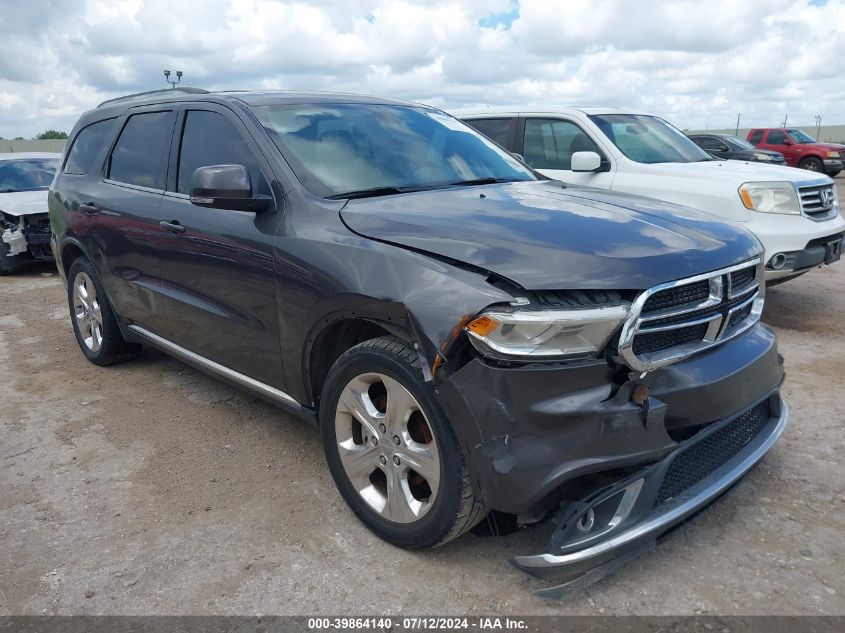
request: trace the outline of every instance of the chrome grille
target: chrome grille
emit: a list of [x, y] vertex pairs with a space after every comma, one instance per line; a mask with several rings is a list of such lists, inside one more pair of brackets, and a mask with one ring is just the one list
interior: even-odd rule
[[742, 332], [758, 321], [762, 312], [764, 287], [760, 282], [762, 276], [760, 258], [751, 261], [709, 273], [656, 286], [642, 293], [632, 304], [630, 315], [623, 327], [619, 345], [619, 355], [632, 369], [645, 371], [677, 361], [718, 344]]
[[799, 187], [799, 195], [802, 209], [805, 214], [812, 217], [816, 217], [825, 216], [831, 212], [833, 208], [834, 193], [832, 184], [828, 185], [806, 186]]

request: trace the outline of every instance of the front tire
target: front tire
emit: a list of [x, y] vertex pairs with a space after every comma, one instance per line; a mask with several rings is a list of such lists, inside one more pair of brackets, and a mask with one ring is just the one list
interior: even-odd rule
[[827, 175], [832, 178], [836, 177], [842, 171], [840, 170], [834, 170], [836, 171], [831, 171], [827, 172]]
[[125, 341], [118, 326], [116, 316], [109, 302], [95, 269], [87, 259], [80, 257], [73, 262], [68, 273], [68, 301], [74, 333], [79, 347], [88, 360], [97, 365], [106, 366], [126, 361], [139, 356], [142, 346]]
[[799, 167], [807, 170], [820, 173], [824, 173], [824, 165], [822, 161], [816, 157], [807, 157], [800, 162]]
[[397, 546], [409, 549], [422, 549], [446, 543], [469, 530], [486, 515], [487, 509], [475, 494], [460, 447], [428, 384], [424, 382], [417, 353], [397, 337], [385, 336], [360, 343], [342, 355], [332, 367], [323, 389], [320, 410], [321, 435], [329, 468], [339, 491], [359, 519], [379, 537]]

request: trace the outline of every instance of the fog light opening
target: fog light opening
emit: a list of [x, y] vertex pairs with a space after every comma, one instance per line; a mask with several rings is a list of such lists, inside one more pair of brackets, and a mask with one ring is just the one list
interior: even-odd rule
[[769, 264], [775, 270], [779, 270], [783, 268], [787, 261], [787, 256], [783, 253], [778, 253], [771, 257]]
[[594, 510], [590, 508], [580, 516], [577, 526], [580, 532], [589, 532], [594, 527], [595, 521], [595, 515]]

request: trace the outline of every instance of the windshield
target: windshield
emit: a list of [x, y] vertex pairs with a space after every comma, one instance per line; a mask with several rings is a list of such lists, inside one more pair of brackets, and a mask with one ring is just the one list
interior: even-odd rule
[[715, 159], [697, 145], [679, 130], [657, 117], [645, 115], [623, 114], [589, 115], [589, 117], [626, 157], [638, 163], [688, 163]]
[[396, 193], [466, 184], [536, 180], [532, 172], [511, 155], [466, 125], [439, 111], [423, 107], [362, 104], [261, 105], [254, 108], [259, 119], [289, 163], [304, 186], [317, 195], [336, 198]]
[[734, 136], [729, 136], [727, 137], [723, 137], [723, 140], [727, 142], [731, 147], [735, 149], [748, 150], [753, 150], [757, 148], [747, 141]]
[[814, 143], [818, 141], [802, 131], [798, 129], [788, 129], [787, 132], [791, 136], [793, 140], [800, 144], [807, 143]]
[[25, 159], [0, 160], [0, 193], [46, 189], [51, 185], [58, 163], [57, 159], [34, 159]]

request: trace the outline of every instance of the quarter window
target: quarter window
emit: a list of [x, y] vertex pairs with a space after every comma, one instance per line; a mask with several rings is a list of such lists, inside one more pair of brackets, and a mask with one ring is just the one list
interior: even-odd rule
[[524, 143], [524, 158], [527, 164], [537, 169], [570, 170], [572, 153], [582, 151], [591, 151], [599, 153], [597, 145], [576, 125], [570, 121], [549, 119], [528, 119], [525, 124]]
[[492, 140], [504, 148], [508, 148], [510, 144], [510, 140], [512, 125], [512, 119], [508, 118], [499, 118], [495, 119], [483, 119], [465, 120], [466, 123]]
[[190, 195], [192, 175], [196, 168], [213, 165], [236, 164], [245, 166], [250, 174], [254, 194], [270, 195], [269, 185], [259, 169], [257, 160], [234, 125], [223, 115], [215, 112], [195, 110], [187, 112], [183, 131], [177, 179], [177, 192]]
[[165, 186], [168, 157], [175, 116], [174, 111], [137, 114], [129, 118], [112, 152], [109, 164], [108, 178], [119, 182], [163, 190]]
[[110, 135], [115, 119], [107, 119], [89, 125], [81, 130], [76, 136], [69, 152], [64, 169], [65, 174], [84, 175], [89, 172], [102, 146]]

